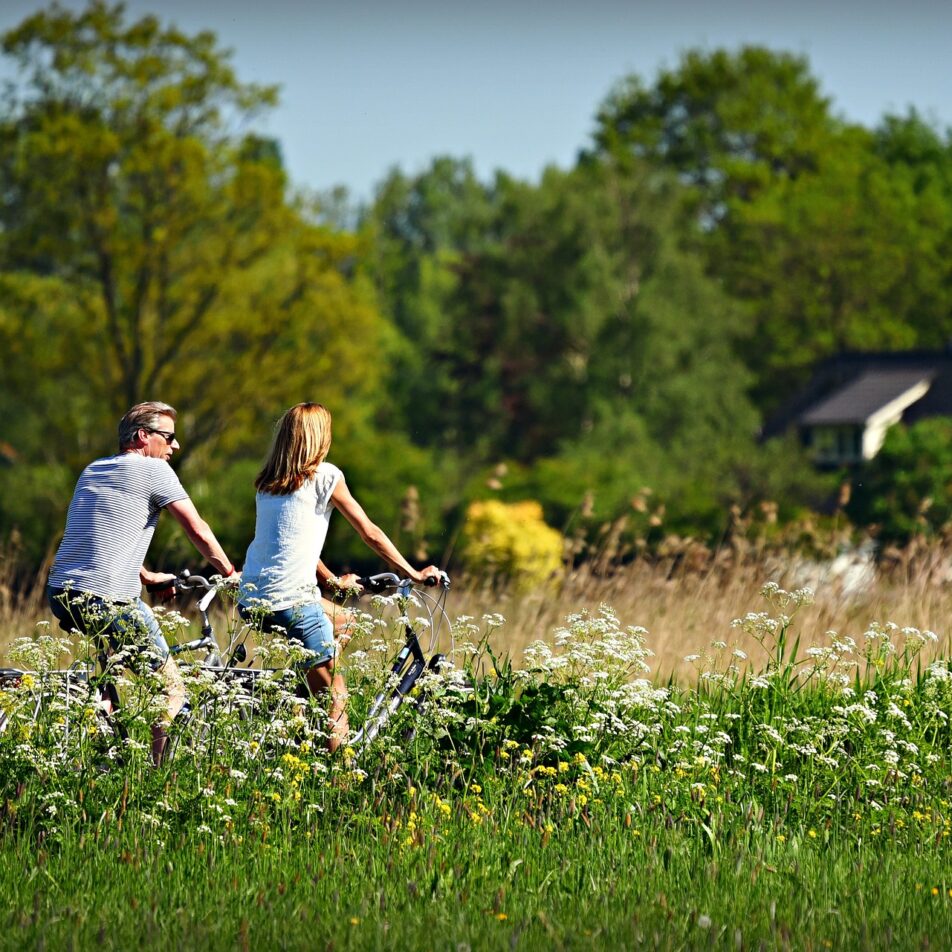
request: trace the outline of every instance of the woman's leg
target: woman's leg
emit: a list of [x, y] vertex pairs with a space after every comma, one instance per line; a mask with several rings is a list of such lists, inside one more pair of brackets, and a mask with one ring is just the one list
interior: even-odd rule
[[346, 710], [348, 695], [344, 679], [335, 669], [336, 650], [334, 625], [320, 603], [315, 602], [289, 609], [289, 616], [280, 611], [271, 616], [286, 629], [288, 637], [299, 642], [312, 653], [314, 658], [306, 672], [306, 680], [309, 691], [317, 698], [329, 692], [330, 698], [329, 716], [331, 724], [328, 747], [331, 752], [335, 751], [348, 736], [349, 726]]
[[334, 635], [340, 649], [343, 649], [350, 640], [353, 634], [354, 614], [350, 611], [329, 599], [322, 598], [321, 602], [325, 615], [331, 620], [334, 630]]
[[333, 753], [347, 739], [349, 732], [349, 725], [346, 709], [348, 694], [344, 677], [335, 671], [335, 663], [332, 659], [309, 668], [306, 675], [308, 687], [313, 695], [318, 697], [326, 692], [330, 692], [330, 706], [329, 717], [331, 726], [328, 741], [328, 750]]

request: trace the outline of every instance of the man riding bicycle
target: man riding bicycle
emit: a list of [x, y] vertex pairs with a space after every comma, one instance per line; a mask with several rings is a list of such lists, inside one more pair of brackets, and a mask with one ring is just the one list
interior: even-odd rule
[[224, 577], [235, 575], [235, 568], [188, 496], [168, 462], [179, 445], [175, 434], [177, 411], [166, 403], [146, 402], [132, 407], [119, 422], [119, 454], [91, 462], [79, 477], [69, 508], [65, 532], [49, 575], [47, 594], [52, 612], [64, 630], [100, 636], [114, 648], [133, 646], [153, 651], [168, 701], [165, 718], [153, 728], [153, 761], [160, 764], [167, 742], [166, 727], [184, 704], [184, 692], [178, 671], [154, 614], [141, 597], [141, 584], [153, 586], [167, 583], [166, 594], [174, 592], [175, 575], [149, 572], [143, 565], [161, 510], [166, 508], [181, 525], [195, 548]]

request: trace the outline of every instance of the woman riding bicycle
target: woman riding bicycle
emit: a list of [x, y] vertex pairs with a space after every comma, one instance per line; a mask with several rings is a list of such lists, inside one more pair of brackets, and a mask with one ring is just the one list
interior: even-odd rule
[[331, 699], [329, 749], [333, 752], [347, 736], [346, 689], [342, 676], [335, 671], [334, 626], [324, 610], [316, 578], [332, 508], [338, 508], [363, 541], [393, 568], [417, 582], [440, 576], [440, 569], [431, 565], [420, 571], [414, 569], [387, 536], [367, 515], [351, 494], [341, 470], [325, 460], [331, 444], [331, 415], [324, 406], [314, 403], [301, 403], [289, 409], [279, 421], [269, 454], [256, 480], [256, 533], [245, 558], [238, 607], [247, 618], [265, 608], [262, 630], [276, 630], [312, 652], [306, 674], [307, 685], [315, 696], [330, 691]]

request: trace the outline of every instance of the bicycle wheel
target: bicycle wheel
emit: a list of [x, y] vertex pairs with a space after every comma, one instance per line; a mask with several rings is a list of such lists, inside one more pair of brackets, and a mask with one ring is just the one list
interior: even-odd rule
[[409, 597], [405, 610], [405, 615], [417, 638], [423, 653], [429, 657], [440, 651], [443, 656], [452, 655], [454, 650], [454, 633], [445, 608], [447, 590], [442, 588], [432, 591], [416, 587]]
[[99, 691], [90, 681], [86, 672], [73, 669], [58, 670], [39, 674], [6, 669], [2, 678], [3, 698], [0, 707], [0, 735], [13, 734], [18, 743], [26, 744], [36, 757], [54, 768], [81, 770], [120, 756], [118, 732], [102, 707]]
[[21, 684], [25, 672], [18, 669], [2, 668], [0, 672], [0, 736], [6, 731], [11, 722], [11, 715], [18, 705], [15, 691]]
[[203, 690], [192, 704], [176, 717], [170, 729], [170, 741], [167, 757], [214, 760], [233, 755], [236, 748], [248, 742], [251, 723], [262, 715], [263, 707], [260, 700], [249, 687], [249, 672], [223, 669], [221, 678], [208, 689]]

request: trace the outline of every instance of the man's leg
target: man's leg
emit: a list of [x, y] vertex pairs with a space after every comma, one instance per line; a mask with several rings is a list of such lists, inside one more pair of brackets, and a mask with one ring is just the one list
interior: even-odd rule
[[120, 614], [116, 621], [118, 631], [125, 631], [125, 641], [129, 641], [129, 627], [146, 636], [146, 645], [155, 657], [153, 668], [158, 674], [163, 684], [162, 691], [166, 698], [165, 711], [158, 721], [152, 726], [152, 762], [157, 766], [161, 765], [168, 743], [168, 726], [185, 704], [185, 687], [178, 667], [170, 655], [168, 646], [155, 615], [147, 604], [140, 599], [136, 604]]
[[[92, 650], [97, 657], [100, 670], [105, 672], [108, 664], [108, 655], [113, 646], [111, 637], [112, 607], [102, 599], [88, 593], [48, 588], [47, 597], [50, 609], [63, 631], [72, 636], [80, 635], [89, 639], [86, 650]], [[105, 715], [111, 715], [118, 705], [115, 685], [108, 678], [99, 685], [99, 703]]]

